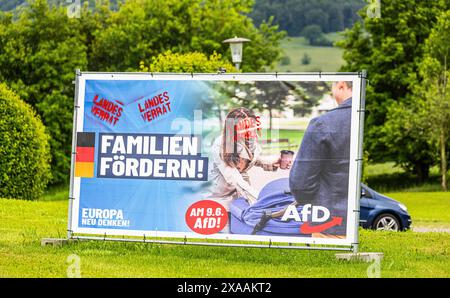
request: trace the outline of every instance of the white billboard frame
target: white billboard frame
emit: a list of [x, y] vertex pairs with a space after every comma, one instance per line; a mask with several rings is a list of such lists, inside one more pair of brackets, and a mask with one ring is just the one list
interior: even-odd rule
[[[215, 74], [207, 73], [123, 73], [83, 72], [76, 70], [72, 150], [68, 218], [68, 239], [80, 239], [151, 242], [179, 244], [212, 245], [256, 247], [298, 248], [311, 249], [350, 250], [357, 253], [358, 247], [358, 236], [360, 205], [360, 193], [364, 115], [365, 99], [366, 72], [331, 73], [325, 72], [297, 73], [219, 73]], [[345, 239], [296, 237], [225, 234], [202, 235], [192, 232], [155, 231], [84, 228], [78, 227], [81, 177], [74, 177], [74, 167], [76, 155], [76, 142], [77, 132], [83, 132], [85, 90], [86, 80], [196, 80], [219, 81], [320, 81], [328, 82], [333, 81], [351, 81], [353, 85], [351, 116], [351, 131], [350, 148], [348, 205], [347, 218], [347, 231]], [[268, 244], [242, 244], [189, 241], [187, 239], [197, 239], [262, 242]], [[184, 241], [152, 240], [152, 238], [180, 238]], [[142, 239], [131, 238], [125, 239], [116, 237], [118, 236], [142, 237]], [[314, 247], [310, 245], [331, 245], [340, 247]], [[275, 243], [289, 243], [289, 246], [273, 245]], [[294, 245], [293, 244], [306, 244], [306, 247]]]

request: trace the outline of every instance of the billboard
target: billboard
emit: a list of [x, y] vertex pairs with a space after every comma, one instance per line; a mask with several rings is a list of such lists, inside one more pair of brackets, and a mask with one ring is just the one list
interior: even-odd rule
[[360, 73], [313, 74], [175, 74], [125, 73], [77, 73], [76, 88], [69, 216], [69, 236], [83, 235], [161, 237], [192, 239], [212, 239], [338, 245], [351, 246], [357, 244], [360, 172], [359, 164], [361, 152], [364, 90], [364, 79]]

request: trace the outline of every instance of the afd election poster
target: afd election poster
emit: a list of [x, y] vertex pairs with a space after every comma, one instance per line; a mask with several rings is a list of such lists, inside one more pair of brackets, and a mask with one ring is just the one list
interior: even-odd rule
[[357, 236], [360, 174], [358, 166], [361, 138], [362, 77], [357, 74], [213, 74], [79, 73], [77, 77], [76, 106], [75, 110], [69, 227], [72, 236], [79, 234], [110, 236], [165, 237], [189, 239], [215, 239], [346, 245], [353, 245]]

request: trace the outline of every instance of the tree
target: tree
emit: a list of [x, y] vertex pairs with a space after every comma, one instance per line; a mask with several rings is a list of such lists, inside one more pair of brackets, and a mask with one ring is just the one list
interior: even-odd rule
[[[450, 0], [426, 0], [417, 2], [412, 0], [383, 1], [383, 13], [382, 18], [369, 18], [364, 9], [360, 11], [364, 23], [358, 22], [350, 30], [346, 31], [345, 40], [337, 44], [344, 49], [344, 59], [346, 63], [341, 71], [359, 71], [365, 68], [368, 72], [370, 83], [366, 90], [367, 110], [365, 137], [365, 150], [369, 151], [371, 161], [380, 161], [393, 160], [415, 174], [420, 181], [427, 180], [429, 173], [429, 169], [434, 157], [432, 149], [428, 142], [419, 135], [415, 136], [405, 130], [395, 131], [390, 129], [403, 126], [387, 125], [390, 106], [397, 102], [405, 106], [410, 105], [414, 99], [411, 95], [412, 88], [419, 83], [417, 76], [418, 68], [424, 54], [424, 43], [436, 21], [440, 11], [450, 9]], [[392, 143], [390, 136], [404, 133], [408, 142], [407, 147], [401, 137], [396, 139], [403, 143]], [[403, 118], [406, 123], [411, 119]]]
[[326, 82], [297, 82], [293, 83], [295, 92], [297, 98], [293, 107], [294, 113], [303, 117], [311, 113], [313, 107], [317, 106], [323, 97], [325, 92], [330, 89]]
[[416, 94], [425, 100], [420, 101], [423, 118], [420, 124], [425, 127], [429, 135], [434, 146], [439, 149], [441, 176], [441, 184], [443, 191], [447, 191], [447, 161], [448, 157], [447, 153], [448, 149], [447, 145], [450, 139], [450, 66], [450, 10], [442, 13], [425, 44], [425, 55], [419, 67], [419, 73], [422, 79], [422, 83], [415, 90]]
[[144, 61], [140, 61], [140, 70], [144, 72], [163, 72], [186, 73], [217, 73], [220, 68], [224, 69], [230, 72], [235, 72], [236, 70], [234, 66], [228, 61], [222, 58], [221, 54], [214, 53], [208, 57], [205, 54], [197, 52], [187, 53], [173, 53], [169, 50], [154, 57], [152, 57], [150, 65], [146, 66]]
[[[344, 11], [342, 10], [340, 5], [336, 3], [331, 3], [328, 7], [329, 22], [329, 26], [328, 30], [323, 30], [326, 32], [340, 32], [344, 30], [345, 29], [344, 20]], [[358, 16], [356, 12], [359, 9], [355, 9], [352, 13], [352, 14], [355, 18], [355, 20]], [[354, 24], [352, 23], [347, 27], [350, 27]]]
[[5, 82], [26, 102], [30, 104], [37, 111], [51, 136], [50, 143], [52, 158], [52, 183], [58, 183], [67, 182], [70, 166], [72, 130], [72, 119], [74, 88], [72, 82], [77, 68], [87, 69], [87, 62], [85, 40], [80, 32], [79, 20], [67, 18], [66, 8], [50, 8], [45, 0], [35, 0], [23, 9], [17, 20], [13, 20], [12, 14], [4, 14], [0, 23], [0, 80]]
[[265, 110], [269, 111], [269, 129], [271, 132], [273, 125], [273, 110], [284, 110], [286, 106], [287, 97], [292, 93], [290, 87], [283, 82], [269, 81], [256, 81], [255, 86], [259, 94], [256, 98], [260, 104], [261, 108]]
[[252, 6], [252, 1], [192, 0], [128, 0], [115, 11], [110, 9], [110, 5], [119, 1], [99, 0], [95, 1], [95, 6], [84, 0], [80, 18], [68, 18], [66, 9], [59, 0], [52, 0], [50, 5], [44, 0], [30, 0], [19, 9], [12, 13], [0, 13], [0, 80], [5, 82], [37, 111], [51, 136], [50, 141], [52, 156], [52, 183], [66, 182], [68, 178], [71, 152], [73, 99], [74, 93], [73, 82], [76, 69], [95, 71], [134, 71], [138, 69], [141, 61], [145, 61], [169, 50], [178, 53], [201, 52], [209, 56], [217, 53], [229, 59], [230, 53], [229, 46], [221, 42], [225, 39], [237, 35], [249, 38], [251, 42], [244, 47], [244, 56], [243, 71], [261, 71], [275, 65], [281, 53], [280, 40], [286, 35], [269, 21], [261, 23], [258, 28], [254, 26], [252, 20], [247, 16]]
[[306, 87], [300, 82], [289, 82], [285, 81], [281, 82], [261, 81], [252, 81], [250, 82], [236, 82], [234, 87], [229, 89], [228, 96], [234, 100], [237, 106], [244, 106], [250, 109], [269, 112], [269, 129], [272, 130], [273, 126], [273, 117], [274, 111], [283, 111], [290, 105], [289, 101], [297, 103], [297, 107], [303, 106], [304, 110], [306, 111], [311, 108], [310, 103], [314, 102], [310, 97], [304, 95], [308, 92], [307, 90], [310, 86]]
[[311, 57], [306, 53], [305, 52], [301, 60], [301, 64], [304, 65], [309, 65], [311, 62]]
[[331, 41], [329, 41], [323, 33], [321, 27], [318, 25], [310, 25], [306, 27], [303, 30], [301, 35], [305, 37], [309, 43], [310, 45], [323, 46], [331, 46], [333, 45]]
[[216, 52], [225, 57], [230, 58], [229, 46], [221, 41], [234, 36], [242, 36], [252, 40], [244, 48], [244, 59], [242, 67], [243, 72], [254, 71], [260, 71], [275, 65], [280, 56], [281, 52], [279, 45], [285, 34], [278, 31], [278, 27], [271, 24], [271, 20], [264, 22], [257, 29], [253, 24], [251, 19], [246, 15], [251, 11], [252, 1], [248, 0], [244, 1], [234, 0], [230, 1], [212, 0], [207, 1], [199, 0], [127, 0], [117, 12], [112, 12], [105, 28], [96, 34], [96, 39], [92, 46], [93, 52], [93, 60], [97, 62], [94, 70], [109, 71], [120, 71], [135, 70], [141, 61], [169, 50], [175, 53], [193, 52], [197, 51], [210, 55]]
[[317, 0], [313, 1], [309, 0], [256, 0], [253, 10], [249, 15], [254, 21], [257, 26], [273, 16], [275, 24], [279, 25], [281, 30], [286, 30], [289, 36], [298, 36], [305, 27], [311, 25], [319, 25], [324, 33], [341, 31], [352, 26], [356, 20], [361, 19], [356, 12], [368, 2], [364, 0]]
[[308, 25], [310, 26], [306, 26], [302, 31], [301, 35], [304, 36], [309, 43], [309, 44], [313, 45], [316, 40], [321, 36], [323, 35], [323, 33], [321, 27], [318, 25]]
[[78, 24], [79, 25], [78, 29], [80, 34], [84, 38], [86, 49], [86, 56], [88, 61], [88, 65], [87, 69], [92, 71], [99, 70], [99, 62], [97, 58], [94, 54], [96, 52], [95, 48], [96, 44], [97, 35], [110, 25], [110, 21], [112, 10], [118, 2], [114, 0], [95, 0], [95, 6], [92, 6], [91, 2], [86, 1], [82, 7]]
[[[383, 136], [379, 141], [389, 145], [390, 150], [395, 150], [396, 156], [395, 162], [400, 165], [409, 173], [415, 173], [417, 178], [417, 182], [423, 182], [427, 177], [427, 170], [421, 167], [417, 168], [417, 164], [410, 162], [419, 160], [428, 167], [434, 164], [436, 156], [432, 147], [429, 141], [429, 136], [422, 124], [423, 119], [418, 98], [412, 98], [412, 95], [408, 95], [409, 100], [407, 104], [399, 101], [393, 102], [387, 109], [387, 114], [385, 123], [381, 128], [380, 136]], [[374, 154], [378, 154], [376, 151]], [[385, 152], [388, 154], [391, 152]]]

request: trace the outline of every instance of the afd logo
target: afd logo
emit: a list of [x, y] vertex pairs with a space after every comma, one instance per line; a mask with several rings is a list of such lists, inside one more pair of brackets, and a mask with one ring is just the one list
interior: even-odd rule
[[[342, 217], [331, 217], [329, 209], [323, 206], [314, 206], [311, 204], [307, 204], [303, 206], [302, 210], [298, 213], [297, 207], [293, 205], [289, 205], [280, 221], [287, 221], [292, 220], [305, 223], [300, 227], [300, 232], [304, 234], [317, 233], [324, 231], [330, 228], [335, 226], [342, 225]], [[312, 225], [309, 223], [322, 223], [324, 224]]]

